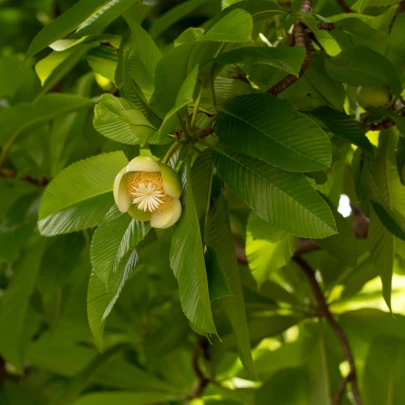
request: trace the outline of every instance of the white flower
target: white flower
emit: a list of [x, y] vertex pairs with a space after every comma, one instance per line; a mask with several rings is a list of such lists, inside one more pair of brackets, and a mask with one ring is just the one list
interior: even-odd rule
[[127, 166], [122, 169], [115, 178], [113, 189], [114, 198], [118, 208], [122, 212], [128, 212], [134, 219], [142, 221], [150, 221], [152, 227], [159, 228], [168, 228], [177, 222], [181, 215], [182, 208], [179, 200], [182, 191], [180, 181], [176, 172], [165, 164], [156, 161], [150, 157], [144, 156], [138, 156], [130, 161]]

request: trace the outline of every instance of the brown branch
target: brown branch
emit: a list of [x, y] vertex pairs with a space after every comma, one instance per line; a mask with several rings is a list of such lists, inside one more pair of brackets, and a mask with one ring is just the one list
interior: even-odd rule
[[197, 337], [197, 343], [192, 356], [192, 362], [193, 370], [198, 379], [198, 383], [196, 387], [186, 396], [186, 401], [190, 401], [201, 396], [207, 386], [211, 381], [211, 379], [205, 376], [200, 368], [199, 363], [200, 353], [202, 352], [204, 358], [209, 361], [210, 357], [207, 344], [207, 339], [199, 334]]
[[326, 22], [328, 23], [319, 23], [317, 24], [317, 28], [320, 30], [333, 31], [331, 30], [335, 29], [335, 24], [331, 22]]
[[[302, 21], [297, 20], [294, 26], [292, 35], [292, 39], [290, 43], [291, 46], [300, 46], [306, 48], [306, 54], [298, 76], [291, 74], [287, 76], [283, 79], [270, 88], [266, 93], [271, 95], [276, 96], [294, 83], [301, 78], [307, 69], [309, 65], [310, 61], [308, 53], [308, 33], [307, 29], [305, 25]], [[312, 0], [302, 0], [301, 2], [300, 11], [303, 12], [310, 13], [312, 10]]]
[[[25, 176], [25, 177], [20, 178], [21, 181], [29, 183], [39, 187], [43, 187], [50, 183], [50, 179], [45, 178], [39, 179], [33, 178], [29, 176]], [[18, 178], [18, 174], [16, 171], [5, 168], [1, 168], [0, 171], [0, 177], [4, 177], [6, 178], [13, 179]]]
[[346, 386], [351, 380], [353, 377], [351, 371], [342, 379], [342, 380], [339, 386], [334, 398], [333, 397], [332, 405], [339, 405], [341, 402], [342, 401]]
[[250, 84], [250, 83], [246, 76], [243, 75], [239, 73], [235, 72], [228, 72], [228, 77], [235, 80], [239, 80], [244, 82], [248, 84]]
[[394, 24], [397, 18], [404, 12], [405, 12], [405, 0], [401, 0], [397, 7], [396, 11], [391, 21], [389, 28], [389, 33], [391, 32]]
[[199, 133], [201, 138], [204, 138], [212, 134], [213, 134], [214, 131], [213, 128], [209, 127], [208, 128], [202, 129]]
[[356, 368], [351, 348], [348, 340], [343, 330], [333, 316], [326, 301], [323, 293], [316, 279], [315, 273], [309, 265], [301, 256], [296, 254], [293, 259], [300, 267], [307, 278], [309, 282], [315, 299], [318, 305], [320, 313], [326, 320], [334, 332], [338, 339], [350, 368], [350, 373], [345, 377], [340, 385], [337, 395], [334, 400], [333, 404], [336, 405], [340, 402], [335, 402], [336, 400], [340, 400], [343, 394], [344, 386], [349, 382], [351, 383], [353, 395], [356, 405], [364, 405], [359, 391], [356, 372]]
[[346, 4], [344, 0], [336, 0], [336, 1], [342, 10], [346, 13], [352, 13], [352, 11], [348, 5]]

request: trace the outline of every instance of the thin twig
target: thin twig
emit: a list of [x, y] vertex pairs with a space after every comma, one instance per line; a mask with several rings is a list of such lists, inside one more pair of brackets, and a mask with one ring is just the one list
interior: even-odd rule
[[[303, 258], [299, 255], [295, 255], [293, 259], [300, 267], [307, 278], [309, 282], [314, 296], [319, 308], [321, 314], [326, 320], [334, 332], [338, 339], [350, 368], [350, 373], [343, 381], [345, 386], [349, 382], [351, 383], [353, 395], [356, 405], [364, 405], [364, 404], [359, 391], [356, 372], [356, 368], [351, 348], [348, 340], [343, 330], [333, 316], [326, 301], [323, 293], [316, 279], [315, 272]], [[344, 389], [340, 386], [338, 391], [339, 397], [340, 399], [342, 394], [339, 394]], [[339, 403], [334, 402], [334, 405]]]
[[[25, 176], [20, 179], [21, 181], [32, 184], [39, 187], [43, 187], [50, 183], [50, 179], [46, 178], [38, 179], [28, 176]], [[4, 177], [6, 178], [13, 179], [18, 178], [18, 173], [14, 170], [9, 169], [5, 168], [1, 168], [0, 171], [0, 177]]]
[[351, 380], [352, 379], [352, 375], [350, 371], [346, 376], [342, 379], [334, 398], [333, 397], [332, 405], [339, 405], [341, 402], [342, 401], [346, 386]]
[[352, 13], [352, 11], [348, 5], [346, 4], [344, 0], [336, 0], [336, 1], [341, 8], [345, 13]]
[[186, 404], [193, 399], [200, 397], [209, 383], [212, 382], [210, 378], [206, 377], [200, 368], [199, 364], [200, 352], [206, 360], [210, 360], [210, 356], [208, 350], [207, 341], [205, 337], [198, 335], [197, 339], [197, 343], [192, 356], [192, 362], [193, 370], [198, 379], [198, 383], [196, 387], [187, 395], [186, 400]]
[[[290, 45], [296, 46], [305, 47], [306, 51], [306, 54], [298, 76], [291, 74], [287, 76], [269, 89], [266, 93], [276, 96], [284, 90], [289, 87], [303, 76], [309, 65], [310, 61], [308, 53], [307, 44], [308, 44], [307, 37], [308, 32], [305, 25], [302, 21], [297, 20], [294, 26], [292, 38]], [[312, 10], [312, 0], [302, 0], [301, 2], [300, 11], [310, 13]]]
[[404, 12], [405, 12], [405, 0], [401, 0], [397, 7], [396, 11], [391, 21], [389, 28], [389, 33], [390, 33], [397, 18]]

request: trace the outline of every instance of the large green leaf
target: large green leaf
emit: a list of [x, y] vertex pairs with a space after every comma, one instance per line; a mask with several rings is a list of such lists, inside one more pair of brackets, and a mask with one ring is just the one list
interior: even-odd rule
[[137, 107], [129, 101], [124, 98], [120, 98], [116, 97], [111, 94], [103, 94], [99, 102], [95, 107], [94, 114], [94, 120], [93, 124], [96, 130], [106, 137], [118, 142], [133, 145], [139, 144], [144, 145], [148, 139], [155, 134], [156, 130]]
[[92, 48], [98, 47], [101, 41], [101, 37], [97, 37], [92, 40], [84, 41], [68, 48], [62, 51], [55, 51], [39, 61], [35, 66], [35, 70], [41, 81], [42, 86], [41, 94], [43, 94], [54, 87], [59, 81], [75, 67]]
[[180, 113], [181, 109], [187, 106], [188, 104], [193, 102], [193, 95], [197, 82], [198, 68], [197, 64], [192, 71], [187, 76], [179, 90], [176, 100], [175, 105], [168, 113], [164, 119], [158, 135], [159, 140], [163, 139], [163, 138], [174, 130], [182, 125]]
[[[127, 245], [127, 238], [124, 239], [125, 235], [130, 232], [132, 225], [132, 217], [126, 213], [122, 214], [115, 205], [114, 205], [97, 228], [92, 238], [91, 247], [91, 261], [94, 271], [97, 275], [107, 286], [111, 277], [116, 270], [123, 255], [119, 252], [121, 244]], [[121, 250], [126, 255], [127, 249]]]
[[358, 13], [363, 13], [364, 9], [368, 7], [385, 7], [393, 5], [399, 3], [400, 0], [358, 0], [350, 7], [354, 10], [360, 12]]
[[373, 147], [369, 140], [366, 136], [364, 131], [356, 121], [351, 117], [341, 112], [325, 107], [320, 107], [310, 112], [310, 114], [320, 121], [332, 132], [337, 135], [346, 139], [355, 145], [362, 148], [373, 155]]
[[405, 70], [405, 14], [402, 13], [396, 20], [394, 24], [391, 32], [389, 38], [389, 46], [388, 57], [396, 68], [401, 78], [402, 83], [403, 82]]
[[45, 123], [61, 115], [84, 108], [88, 108], [92, 106], [93, 102], [86, 98], [69, 94], [64, 94], [52, 93], [42, 97], [35, 103], [30, 104], [26, 103], [22, 103], [10, 108], [2, 109], [0, 113], [0, 126], [2, 129], [0, 136], [0, 145], [10, 145], [24, 131]]
[[288, 47], [282, 48], [260, 47], [253, 46], [255, 47], [245, 47], [229, 51], [222, 54], [216, 58], [217, 63], [232, 64], [242, 63], [246, 65], [263, 64], [273, 66], [291, 74], [298, 75], [305, 56], [305, 49], [302, 47]]
[[396, 94], [400, 94], [401, 86], [398, 75], [394, 66], [389, 59], [363, 45], [352, 47], [333, 58], [326, 61], [326, 70], [331, 77], [339, 81], [356, 86], [366, 86], [371, 87], [388, 86]]
[[81, 37], [89, 35], [103, 32], [108, 25], [119, 17], [127, 10], [138, 3], [139, 0], [113, 0], [105, 3], [105, 5], [99, 9], [80, 24], [75, 30], [75, 37], [81, 36]]
[[312, 171], [317, 171], [330, 166], [331, 162], [331, 145], [324, 131], [313, 121], [293, 110], [286, 102], [265, 94], [240, 95], [222, 105], [214, 128], [215, 132], [224, 143], [228, 144], [238, 151], [258, 158], [286, 170], [303, 172]]
[[66, 12], [44, 27], [34, 38], [26, 54], [26, 60], [57, 40], [66, 36], [79, 27], [81, 31], [80, 34], [86, 35], [100, 31], [119, 15], [124, 10], [134, 3], [134, 1], [128, 0], [80, 0], [66, 11]]
[[246, 254], [250, 270], [258, 285], [260, 286], [269, 279], [270, 273], [284, 266], [289, 262], [295, 251], [296, 245], [296, 241], [293, 236], [273, 227], [259, 217], [252, 213], [249, 217], [247, 225], [246, 246]]
[[189, 73], [189, 63], [191, 53], [194, 47], [193, 42], [176, 47], [163, 56], [159, 61], [156, 67], [155, 78], [155, 91], [152, 97], [151, 102], [152, 107], [156, 110], [161, 118], [164, 118], [169, 111], [175, 106], [178, 93], [184, 81]]
[[21, 260], [17, 265], [16, 272], [2, 297], [0, 313], [0, 319], [2, 326], [7, 333], [0, 334], [0, 351], [7, 361], [14, 365], [20, 373], [22, 372], [25, 359], [25, 351], [31, 337], [30, 334], [34, 333], [32, 322], [36, 318], [34, 313], [30, 313], [30, 300], [35, 288], [36, 281], [46, 244], [46, 240], [37, 238], [27, 247], [25, 254]]
[[244, 366], [251, 376], [255, 377], [255, 373], [253, 363], [250, 346], [249, 334], [245, 312], [244, 300], [242, 290], [238, 267], [236, 259], [232, 237], [229, 220], [229, 216], [225, 199], [222, 194], [217, 202], [208, 224], [206, 232], [206, 243], [216, 252], [220, 267], [227, 281], [233, 297], [226, 297], [221, 300], [221, 305], [226, 314], [229, 319], [235, 334], [241, 360]]
[[99, 224], [113, 203], [112, 189], [114, 179], [118, 173], [127, 163], [125, 155], [120, 151], [107, 154], [102, 154], [80, 161], [70, 166], [57, 175], [47, 188], [42, 199], [38, 216], [39, 220], [38, 225], [41, 234], [49, 236], [76, 231], [96, 226]]
[[308, 391], [309, 378], [307, 369], [302, 368], [292, 367], [273, 372], [269, 381], [266, 381], [255, 393], [255, 404], [258, 405], [278, 404], [289, 405], [308, 405], [308, 399], [309, 395]]
[[[405, 188], [401, 183], [395, 162], [395, 149], [398, 138], [395, 132], [393, 130], [382, 133], [379, 142], [379, 147], [373, 172], [373, 185], [377, 190], [379, 199], [376, 204], [382, 203], [388, 207], [385, 212], [389, 213], [389, 209], [396, 210], [400, 213], [404, 212]], [[383, 283], [383, 295], [387, 305], [391, 308], [392, 277], [397, 240], [393, 233], [387, 228], [391, 222], [381, 223], [384, 218], [379, 210], [383, 205], [377, 205], [377, 212], [372, 211], [370, 217], [370, 226], [369, 233], [370, 251], [374, 263]], [[378, 196], [375, 191], [371, 198]], [[403, 223], [397, 223], [398, 226]], [[381, 214], [377, 217], [377, 213]]]
[[[102, 348], [102, 339], [106, 320], [113, 308], [121, 293], [128, 278], [138, 264], [139, 258], [138, 254], [133, 245], [131, 247], [128, 243], [128, 253], [121, 260], [116, 270], [111, 276], [107, 286], [102, 279], [99, 278], [94, 269], [91, 274], [89, 282], [87, 300], [87, 309], [90, 328], [98, 346]], [[143, 224], [138, 221], [132, 220], [130, 228], [132, 232], [128, 232], [127, 240], [130, 241], [132, 235], [136, 235], [140, 239], [144, 238], [150, 229], [149, 223]]]
[[184, 312], [186, 316], [190, 321], [201, 333], [210, 334], [216, 334], [216, 331], [212, 316], [207, 277], [204, 259], [203, 248], [199, 224], [193, 193], [191, 178], [191, 169], [188, 165], [186, 169], [186, 178], [187, 182], [185, 199], [186, 203], [186, 207], [176, 228], [172, 239], [170, 255], [170, 264], [179, 285], [180, 301]]
[[158, 61], [160, 60], [162, 56], [160, 51], [150, 36], [141, 26], [130, 19], [126, 19], [132, 33], [130, 38], [131, 50], [128, 62], [129, 72], [135, 83], [141, 87], [149, 96], [153, 93], [154, 87], [155, 72]]
[[404, 340], [393, 336], [384, 336], [383, 330], [381, 335], [376, 337], [371, 343], [367, 355], [363, 379], [364, 395], [364, 399], [368, 405], [377, 405], [381, 404], [394, 405], [399, 405], [405, 402], [405, 393], [402, 382], [405, 377], [405, 371], [402, 364], [405, 360], [405, 344]]
[[327, 204], [312, 188], [303, 175], [284, 171], [256, 159], [237, 153], [226, 147], [218, 147], [214, 153], [214, 161], [221, 175], [232, 190], [250, 206], [257, 215], [277, 228], [300, 237], [323, 238], [336, 233], [336, 225], [331, 211]]
[[191, 0], [180, 3], [176, 6], [171, 8], [164, 14], [155, 20], [152, 25], [149, 31], [150, 35], [154, 38], [158, 37], [160, 35], [167, 29], [178, 21], [186, 16], [191, 13], [199, 7], [207, 3], [207, 0]]
[[248, 42], [252, 41], [252, 35], [253, 23], [251, 15], [239, 8], [228, 13], [221, 19], [202, 36], [197, 40], [200, 41], [227, 42]]

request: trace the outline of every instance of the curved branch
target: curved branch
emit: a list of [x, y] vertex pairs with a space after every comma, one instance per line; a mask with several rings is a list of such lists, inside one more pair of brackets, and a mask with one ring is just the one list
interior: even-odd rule
[[350, 372], [343, 380], [339, 387], [337, 395], [335, 397], [333, 404], [338, 405], [343, 395], [345, 385], [349, 382], [351, 383], [353, 395], [356, 405], [364, 405], [364, 404], [359, 391], [357, 379], [356, 368], [351, 348], [348, 340], [343, 330], [333, 316], [326, 301], [323, 293], [316, 279], [315, 272], [301, 256], [296, 254], [293, 259], [300, 267], [309, 281], [312, 291], [319, 308], [320, 313], [326, 320], [332, 329], [338, 339], [350, 368]]
[[[310, 61], [308, 53], [308, 49], [307, 45], [309, 42], [308, 37], [308, 33], [307, 29], [305, 25], [302, 21], [297, 20], [294, 26], [292, 37], [292, 42], [289, 44], [292, 46], [300, 46], [306, 48], [306, 54], [298, 76], [291, 74], [287, 76], [269, 89], [265, 93], [276, 96], [294, 83], [301, 78], [307, 69], [309, 65]], [[300, 11], [303, 12], [310, 13], [312, 10], [312, 0], [302, 0], [301, 2]]]
[[348, 5], [346, 4], [344, 0], [336, 0], [336, 1], [341, 8], [345, 13], [352, 13], [352, 11]]
[[211, 379], [205, 376], [200, 368], [199, 363], [200, 352], [202, 352], [205, 359], [210, 360], [207, 344], [207, 340], [202, 336], [198, 335], [197, 339], [197, 343], [192, 356], [192, 362], [193, 370], [198, 380], [197, 386], [187, 395], [186, 400], [188, 402], [195, 398], [199, 398], [202, 394], [207, 386], [211, 381]]

